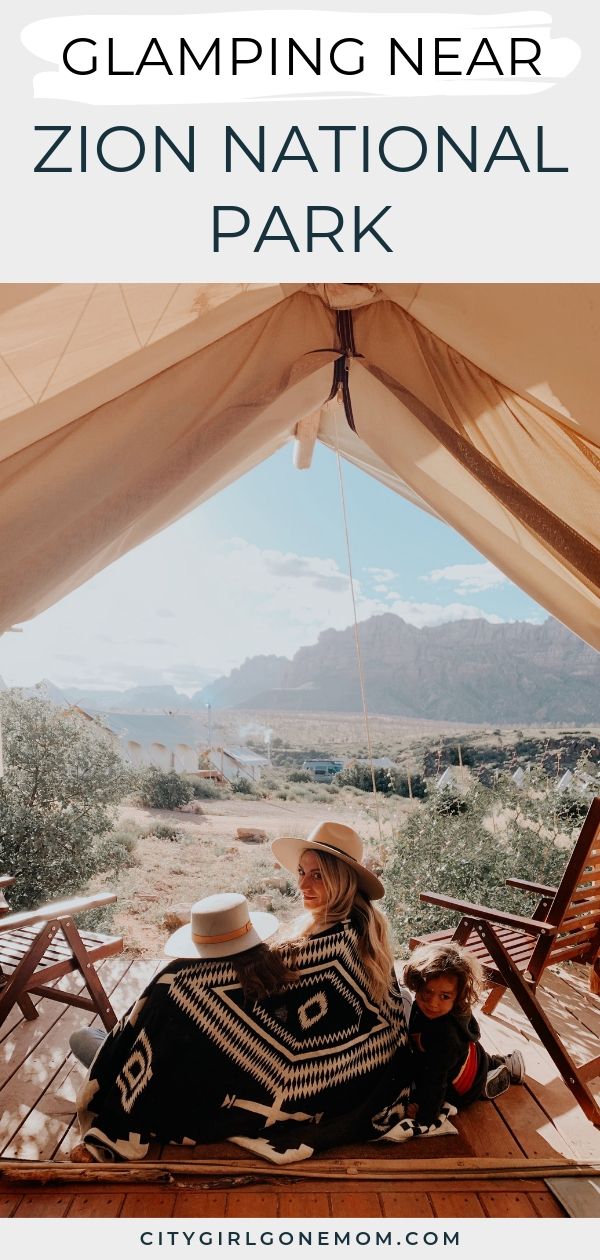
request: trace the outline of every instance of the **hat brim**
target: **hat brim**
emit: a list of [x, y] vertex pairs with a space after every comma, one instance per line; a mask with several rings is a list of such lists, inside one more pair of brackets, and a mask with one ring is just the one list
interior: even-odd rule
[[356, 871], [360, 890], [365, 893], [370, 900], [380, 900], [385, 894], [384, 886], [377, 876], [364, 865], [344, 854], [334, 847], [318, 841], [313, 841], [297, 837], [283, 836], [273, 841], [271, 845], [272, 850], [279, 863], [292, 873], [297, 875], [298, 866], [302, 853], [308, 850], [314, 850], [326, 853], [344, 863]]
[[203, 958], [207, 959], [228, 958], [247, 951], [273, 936], [278, 929], [279, 921], [275, 915], [266, 912], [252, 911], [250, 915], [251, 929], [241, 938], [227, 942], [220, 942], [216, 944], [198, 944], [192, 940], [191, 922], [178, 929], [168, 938], [163, 951], [168, 957], [179, 958]]

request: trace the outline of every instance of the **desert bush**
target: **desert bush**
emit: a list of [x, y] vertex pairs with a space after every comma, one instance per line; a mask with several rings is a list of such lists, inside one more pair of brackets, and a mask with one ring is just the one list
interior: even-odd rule
[[173, 771], [166, 772], [151, 766], [142, 776], [140, 787], [140, 797], [143, 804], [151, 808], [164, 809], [176, 809], [192, 800], [194, 793], [189, 780]]
[[0, 712], [4, 747], [4, 774], [0, 782], [0, 867], [18, 878], [10, 897], [12, 909], [32, 908], [46, 901], [84, 891], [90, 879], [102, 870], [116, 874], [133, 856], [128, 842], [114, 830], [116, 806], [131, 788], [131, 773], [101, 730], [43, 700], [27, 699], [14, 692], [2, 695]]
[[478, 783], [463, 796], [458, 812], [448, 812], [443, 803], [448, 794], [434, 793], [408, 816], [404, 828], [395, 836], [393, 849], [385, 868], [386, 906], [399, 948], [404, 951], [410, 936], [457, 925], [457, 914], [418, 901], [421, 890], [444, 892], [455, 897], [526, 915], [534, 909], [528, 896], [504, 885], [509, 875], [556, 886], [564, 869], [572, 836], [571, 819], [566, 825], [557, 809], [557, 799], [552, 781], [535, 775], [526, 794], [518, 792], [510, 778], [501, 776], [491, 790]]
[[153, 835], [158, 839], [168, 840], [172, 842], [178, 842], [182, 839], [184, 834], [180, 828], [169, 824], [158, 824], [153, 830]]
[[222, 794], [218, 786], [209, 779], [192, 777], [186, 777], [186, 781], [189, 785], [192, 791], [192, 799], [218, 799]]
[[301, 770], [292, 770], [287, 777], [289, 782], [296, 783], [308, 783], [312, 782], [312, 774], [308, 771], [300, 769]]
[[250, 780], [244, 776], [240, 776], [232, 781], [231, 786], [232, 791], [238, 794], [249, 795], [254, 792], [254, 786]]
[[355, 761], [350, 763], [334, 777], [334, 784], [340, 787], [348, 786], [353, 787], [365, 792], [373, 792], [373, 777], [376, 791], [385, 794], [394, 794], [406, 797], [411, 796], [421, 798], [426, 795], [426, 785], [422, 775], [416, 774], [410, 777], [410, 789], [408, 776], [393, 767], [387, 768], [377, 767], [372, 774], [370, 765], [361, 763]]

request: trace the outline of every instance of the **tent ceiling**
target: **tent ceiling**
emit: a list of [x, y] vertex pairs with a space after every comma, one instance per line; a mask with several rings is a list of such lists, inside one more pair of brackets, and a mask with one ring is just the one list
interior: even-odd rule
[[[74, 285], [0, 287], [0, 526], [4, 543], [0, 563], [1, 629], [32, 616], [263, 459], [291, 437], [300, 418], [321, 411], [320, 439], [400, 493], [449, 522], [546, 608], [593, 645], [600, 646], [600, 422], [598, 417], [600, 298], [599, 286], [348, 285]], [[349, 428], [342, 408], [329, 403], [335, 361], [340, 359], [340, 310], [351, 310], [355, 352], [346, 361], [356, 433]]]

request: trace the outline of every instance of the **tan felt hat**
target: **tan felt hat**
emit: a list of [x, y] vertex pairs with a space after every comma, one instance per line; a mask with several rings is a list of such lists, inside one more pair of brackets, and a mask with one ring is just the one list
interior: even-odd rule
[[327, 853], [341, 860], [357, 872], [360, 890], [372, 901], [384, 897], [385, 890], [383, 885], [376, 875], [365, 866], [363, 860], [363, 843], [357, 832], [345, 824], [329, 821], [318, 823], [306, 839], [295, 837], [281, 837], [272, 842], [272, 850], [279, 863], [296, 875], [302, 853], [309, 849]]
[[264, 912], [250, 912], [246, 898], [241, 893], [218, 893], [197, 901], [191, 908], [191, 921], [171, 934], [163, 950], [169, 957], [182, 958], [227, 958], [249, 950], [276, 933], [279, 923], [277, 916]]

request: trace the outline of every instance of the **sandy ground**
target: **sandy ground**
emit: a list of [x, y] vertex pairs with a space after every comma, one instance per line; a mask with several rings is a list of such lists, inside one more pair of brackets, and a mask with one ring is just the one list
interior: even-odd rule
[[[134, 823], [148, 831], [160, 823], [176, 826], [182, 835], [176, 842], [145, 835], [137, 841], [137, 864], [123, 873], [114, 889], [119, 895], [113, 926], [124, 936], [126, 952], [137, 957], [160, 958], [165, 937], [177, 926], [177, 915], [199, 898], [215, 891], [242, 891], [255, 908], [271, 909], [286, 923], [301, 911], [301, 901], [296, 897], [293, 878], [276, 866], [268, 842], [281, 834], [307, 835], [319, 820], [330, 817], [347, 823], [359, 831], [374, 854], [382, 854], [378, 823], [371, 797], [364, 801], [341, 793], [330, 805], [316, 802], [300, 803], [236, 799], [201, 801], [201, 814], [123, 807], [120, 819]], [[381, 803], [383, 843], [410, 804], [390, 797]], [[236, 838], [237, 827], [265, 831], [267, 839], [259, 843], [246, 843]]]

